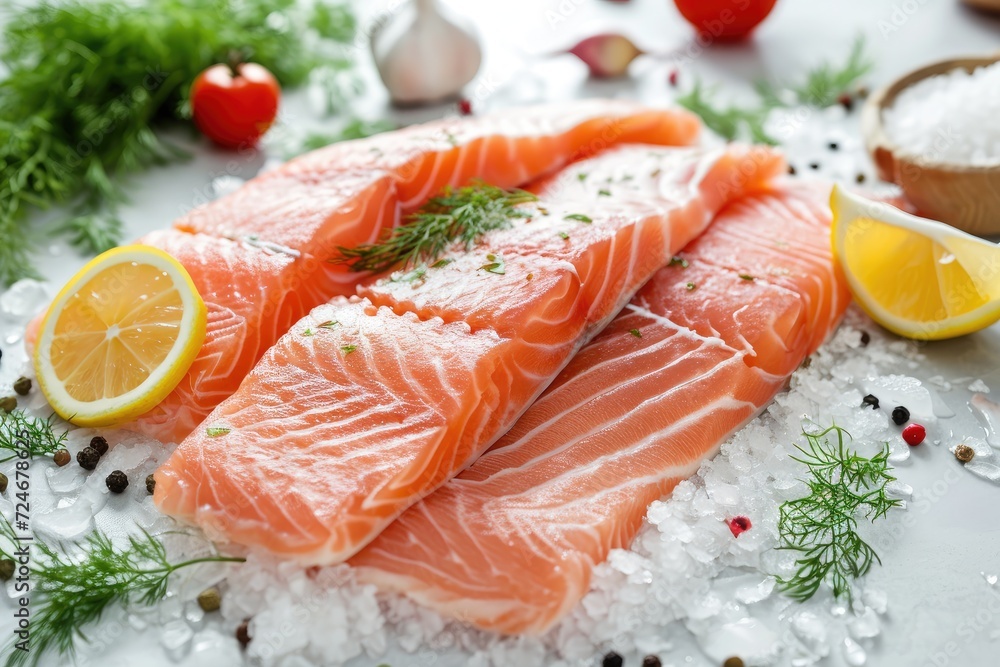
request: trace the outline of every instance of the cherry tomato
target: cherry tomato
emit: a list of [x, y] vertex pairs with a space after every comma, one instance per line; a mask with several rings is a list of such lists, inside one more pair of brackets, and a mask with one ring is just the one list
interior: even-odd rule
[[280, 86], [272, 74], [262, 66], [251, 62], [234, 65], [218, 64], [204, 70], [194, 81], [191, 91], [191, 107], [195, 123], [202, 133], [217, 144], [230, 149], [254, 145], [272, 124], [277, 114], [280, 95]]
[[760, 23], [768, 16], [777, 0], [676, 0], [677, 8], [687, 21], [691, 23], [707, 41], [731, 41], [744, 38]]

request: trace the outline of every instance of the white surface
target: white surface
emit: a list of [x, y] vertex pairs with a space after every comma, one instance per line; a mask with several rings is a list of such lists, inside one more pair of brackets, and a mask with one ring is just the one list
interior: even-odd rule
[[[674, 92], [665, 82], [670, 68], [679, 67], [682, 90], [695, 74], [722, 85], [722, 95], [746, 96], [751, 82], [760, 77], [791, 80], [822, 59], [841, 60], [855, 34], [864, 32], [879, 66], [869, 80], [877, 85], [916, 67], [943, 57], [990, 52], [1000, 47], [1000, 23], [964, 9], [954, 0], [838, 1], [780, 0], [774, 13], [748, 44], [700, 49], [668, 0], [638, 0], [620, 5], [593, 0], [468, 0], [451, 4], [472, 17], [484, 33], [486, 58], [480, 78], [470, 86], [470, 97], [477, 109], [520, 102], [588, 96], [634, 97], [654, 103], [669, 102]], [[868, 664], [892, 666], [994, 665], [1000, 644], [1000, 589], [986, 585], [980, 573], [1000, 573], [1000, 520], [994, 512], [1000, 489], [970, 476], [948, 474], [949, 452], [943, 447], [922, 447], [898, 470], [900, 479], [916, 489], [909, 513], [876, 543], [885, 564], [868, 578], [871, 585], [889, 592], [889, 624], [871, 652]], [[129, 238], [168, 225], [179, 213], [208, 198], [210, 181], [221, 174], [250, 178], [263, 163], [263, 155], [241, 158], [198, 144], [190, 162], [149, 171], [130, 180], [131, 203], [122, 211]], [[587, 81], [583, 66], [571, 56], [537, 60], [532, 55], [564, 49], [585, 35], [605, 31], [625, 31], [647, 50], [662, 53], [676, 51], [673, 59], [640, 58], [633, 64], [631, 80], [604, 82]], [[908, 372], [917, 376], [978, 377], [1000, 392], [1000, 329], [995, 328], [963, 339], [924, 346], [928, 368]], [[101, 665], [136, 665], [168, 664], [153, 632], [129, 632], [114, 641]], [[356, 104], [357, 112], [373, 117], [389, 115], [405, 123], [450, 113], [450, 107], [400, 112], [387, 109], [384, 95], [369, 70], [370, 94]], [[810, 162], [812, 148], [825, 159], [821, 171], [852, 178], [854, 166], [819, 151], [829, 137], [794, 135], [795, 163]], [[983, 433], [966, 405], [969, 393], [963, 384], [943, 396], [957, 415], [942, 423], [957, 435]], [[63, 246], [54, 246], [41, 263], [43, 271], [55, 284], [67, 279], [84, 261]], [[310, 111], [306, 93], [287, 95], [283, 115], [294, 128], [327, 124]], [[390, 655], [379, 661], [358, 661], [358, 665], [459, 665], [461, 660], [424, 653]], [[703, 656], [681, 646], [663, 664], [708, 664]], [[836, 126], [848, 141], [856, 132], [856, 116]], [[0, 386], [7, 386], [16, 370], [6, 362], [0, 370]], [[0, 341], [13, 333], [1, 322]], [[357, 58], [367, 63], [368, 50], [361, 46]], [[213, 667], [224, 667], [232, 662], [219, 658]], [[1, 627], [8, 628], [9, 616], [4, 613]], [[3, 343], [5, 352], [20, 342]], [[62, 664], [55, 657], [42, 664]], [[362, 11], [374, 16], [375, 6]]]

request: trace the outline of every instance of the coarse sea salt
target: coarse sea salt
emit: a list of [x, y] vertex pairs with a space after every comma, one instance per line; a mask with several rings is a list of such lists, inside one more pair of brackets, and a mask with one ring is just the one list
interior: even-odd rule
[[992, 65], [977, 68], [970, 73], [961, 68], [924, 79], [904, 89], [883, 113], [884, 129], [892, 145], [908, 154], [922, 156], [933, 161], [980, 166], [1000, 164], [1000, 131], [995, 121], [1000, 114], [1000, 62]]

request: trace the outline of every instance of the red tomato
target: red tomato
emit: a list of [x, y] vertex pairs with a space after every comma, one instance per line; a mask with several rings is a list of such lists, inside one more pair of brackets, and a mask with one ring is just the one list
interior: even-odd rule
[[277, 114], [280, 95], [280, 86], [272, 74], [262, 66], [251, 62], [235, 65], [236, 73], [230, 65], [220, 64], [205, 69], [194, 81], [191, 91], [191, 107], [195, 123], [202, 133], [219, 145], [230, 149], [254, 145], [272, 124]]
[[747, 35], [768, 16], [777, 0], [675, 0], [679, 12], [709, 41], [729, 41], [741, 39]]

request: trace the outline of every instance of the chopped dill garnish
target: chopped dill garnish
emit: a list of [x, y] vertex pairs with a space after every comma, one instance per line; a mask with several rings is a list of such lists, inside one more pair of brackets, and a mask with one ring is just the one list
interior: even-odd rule
[[629, 333], [633, 336], [637, 338], [643, 338], [641, 333], [638, 329], [632, 328]]
[[51, 652], [71, 658], [75, 653], [74, 638], [86, 638], [86, 626], [100, 619], [108, 607], [116, 603], [152, 606], [166, 596], [170, 575], [178, 570], [201, 563], [218, 562], [245, 562], [243, 558], [210, 555], [171, 564], [165, 547], [157, 538], [144, 530], [140, 534], [129, 536], [127, 545], [117, 548], [105, 533], [95, 529], [84, 541], [68, 551], [56, 549], [35, 537], [29, 541], [22, 540], [5, 517], [0, 517], [0, 558], [16, 560], [22, 549], [28, 549], [31, 555], [28, 561], [31, 580], [31, 632], [27, 651], [16, 648], [13, 641], [8, 644], [5, 665], [12, 667], [29, 664], [37, 665]]
[[501, 275], [505, 275], [505, 263], [502, 256], [492, 254], [488, 254], [486, 257], [488, 263], [480, 267], [479, 268], [491, 273]]
[[409, 271], [393, 274], [390, 278], [390, 282], [399, 282], [412, 283], [422, 279], [426, 274], [429, 269], [425, 266], [420, 266]]
[[609, 190], [605, 189], [600, 189], [598, 192], [598, 196], [611, 196], [611, 192]]
[[314, 333], [311, 328], [307, 328], [300, 334], [303, 336], [310, 336], [314, 335]]
[[[294, 151], [295, 153], [313, 150], [338, 142], [363, 138], [398, 128], [395, 124], [384, 120], [367, 121], [357, 118], [352, 118], [339, 131], [331, 134], [317, 133], [312, 133], [306, 136], [298, 150]], [[381, 149], [372, 146], [371, 152], [381, 155]], [[294, 156], [289, 153], [289, 157]]]
[[29, 457], [51, 456], [56, 452], [65, 448], [68, 432], [64, 429], [57, 433], [54, 427], [55, 415], [43, 419], [26, 414], [23, 410], [14, 410], [8, 413], [0, 412], [0, 449], [11, 453], [5, 458], [0, 458], [0, 463], [19, 457], [19, 452], [27, 451]]
[[227, 427], [206, 427], [206, 434], [210, 437], [214, 438], [223, 436], [229, 434], [231, 431], [231, 429]]
[[686, 259], [679, 256], [675, 256], [670, 259], [669, 266], [679, 266], [682, 268], [689, 268], [689, 263]]
[[689, 282], [685, 284], [688, 291], [692, 291], [696, 289], [697, 285], [695, 283]]
[[593, 222], [591, 218], [583, 214], [576, 213], [564, 216], [564, 219], [568, 220], [572, 220], [580, 222], [587, 224], [591, 224]]
[[564, 231], [560, 231], [559, 233], [558, 231], [558, 236], [564, 240], [569, 240], [570, 238], [570, 234]]
[[583, 172], [579, 172], [577, 175], [577, 179], [581, 182], [583, 182], [587, 179], [588, 175], [587, 173]]
[[522, 190], [506, 190], [480, 181], [471, 185], [456, 189], [448, 187], [408, 218], [407, 223], [394, 229], [379, 243], [361, 245], [354, 248], [339, 248], [339, 255], [329, 261], [348, 264], [353, 271], [381, 272], [398, 266], [403, 268], [421, 263], [433, 262], [454, 242], [460, 243], [467, 250], [488, 232], [509, 227], [513, 219], [530, 217], [530, 212], [516, 207], [521, 204], [537, 201], [536, 195]]
[[746, 281], [754, 281], [755, 277], [751, 275], [747, 274], [742, 274], [741, 272], [738, 277], [743, 280]]
[[[796, 445], [799, 455], [791, 457], [808, 468], [809, 477], [804, 480], [810, 493], [801, 498], [784, 502], [779, 509], [779, 548], [797, 553], [796, 573], [788, 578], [778, 578], [778, 584], [785, 594], [799, 601], [808, 600], [825, 581], [831, 586], [835, 597], [852, 599], [852, 581], [866, 574], [875, 562], [882, 563], [873, 549], [857, 532], [859, 514], [871, 521], [885, 517], [889, 510], [900, 505], [900, 500], [888, 498], [887, 485], [896, 479], [890, 474], [888, 443], [870, 459], [846, 448], [844, 436], [851, 437], [843, 428], [833, 426], [819, 433], [804, 433], [806, 447]], [[831, 433], [836, 438], [835, 443], [829, 442]]]
[[341, 346], [341, 350], [345, 356], [349, 355], [357, 349], [357, 345], [352, 344], [349, 344]]
[[317, 328], [326, 329], [330, 329], [341, 324], [337, 321], [330, 320], [317, 325]]
[[447, 259], [441, 259], [434, 262], [431, 266], [431, 268], [440, 268], [445, 266], [453, 262], [455, 260]]

